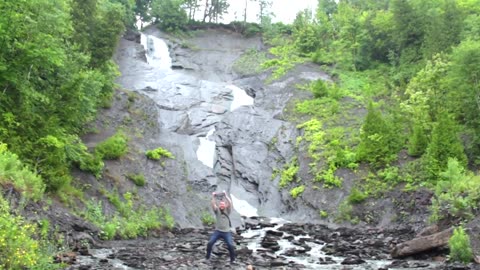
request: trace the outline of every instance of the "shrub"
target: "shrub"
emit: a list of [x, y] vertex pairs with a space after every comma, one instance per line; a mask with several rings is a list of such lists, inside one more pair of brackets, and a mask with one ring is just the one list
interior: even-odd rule
[[80, 161], [80, 169], [83, 171], [89, 172], [93, 174], [97, 179], [101, 177], [104, 166], [104, 163], [102, 159], [99, 155], [86, 154]]
[[127, 174], [127, 176], [126, 177], [135, 183], [136, 186], [144, 186], [145, 184], [145, 178], [143, 174]]
[[460, 227], [454, 229], [453, 235], [450, 238], [448, 243], [450, 251], [450, 259], [453, 261], [457, 261], [465, 263], [472, 261], [473, 257], [472, 249], [471, 249], [469, 236], [466, 234], [464, 229], [460, 225]]
[[296, 187], [292, 189], [291, 188], [290, 195], [293, 196], [291, 197], [295, 199], [304, 192], [305, 188], [305, 186], [303, 185]]
[[117, 236], [124, 238], [134, 238], [140, 236], [146, 236], [149, 230], [163, 227], [168, 229], [172, 229], [175, 222], [169, 211], [163, 208], [157, 207], [150, 207], [148, 211], [143, 207], [134, 207], [133, 202], [132, 194], [127, 192], [123, 196], [125, 201], [122, 201], [118, 195], [107, 194], [107, 196], [111, 203], [117, 208], [118, 212], [111, 217], [108, 217], [103, 214], [103, 210], [101, 202], [90, 201], [86, 205], [85, 218], [100, 228], [102, 232], [102, 238], [107, 239], [111, 239]]
[[128, 149], [128, 145], [127, 144], [128, 140], [125, 134], [119, 132], [102, 142], [97, 145], [95, 149], [95, 154], [96, 154], [104, 159], [117, 159], [127, 153]]
[[320, 217], [323, 218], [327, 218], [328, 216], [328, 212], [327, 212], [324, 210], [320, 210], [319, 213]]
[[65, 151], [69, 159], [83, 171], [89, 172], [93, 174], [97, 179], [101, 177], [102, 172], [104, 165], [104, 163], [101, 156], [97, 155], [93, 155], [88, 152], [88, 148], [82, 143], [78, 137], [71, 140], [71, 143], [65, 145]]
[[232, 69], [237, 73], [243, 75], [252, 75], [260, 73], [262, 70], [261, 64], [267, 60], [266, 54], [257, 50], [253, 49], [249, 49], [237, 59], [233, 65]]
[[350, 204], [358, 204], [364, 201], [368, 196], [368, 195], [356, 188], [352, 188], [351, 192], [347, 199]]
[[282, 188], [286, 186], [291, 182], [295, 180], [297, 172], [298, 172], [299, 168], [299, 166], [296, 159], [293, 159], [291, 163], [284, 166], [284, 170], [282, 170], [281, 175], [279, 186]]
[[45, 190], [45, 186], [43, 182], [41, 177], [33, 172], [26, 166], [20, 161], [17, 155], [8, 151], [6, 144], [0, 143], [0, 184], [10, 184], [25, 197], [37, 200], [41, 199]]
[[315, 98], [320, 98], [328, 96], [328, 86], [325, 81], [321, 80], [323, 79], [319, 79], [315, 81], [314, 81], [311, 86], [311, 90]]
[[32, 224], [26, 223], [22, 217], [10, 214], [10, 207], [7, 202], [0, 195], [0, 269], [29, 269], [37, 267], [42, 263], [43, 270], [47, 268], [45, 264], [52, 264], [51, 256], [48, 256], [41, 251], [42, 243], [37, 240], [35, 240], [37, 232], [36, 228]]
[[432, 201], [432, 215], [430, 218], [433, 222], [445, 218], [456, 217], [466, 220], [470, 219], [474, 214], [480, 202], [480, 176], [474, 175], [467, 173], [460, 162], [455, 159], [450, 158], [448, 161], [447, 168], [444, 172], [439, 173], [440, 179], [436, 184], [435, 189], [435, 195]]
[[210, 226], [214, 224], [215, 223], [215, 219], [211, 214], [207, 212], [203, 212], [201, 218], [202, 224], [208, 226]]
[[145, 153], [147, 157], [148, 158], [154, 160], [159, 160], [163, 157], [172, 158], [170, 159], [175, 159], [174, 155], [172, 153], [165, 149], [161, 147], [160, 147], [153, 150], [149, 150]]

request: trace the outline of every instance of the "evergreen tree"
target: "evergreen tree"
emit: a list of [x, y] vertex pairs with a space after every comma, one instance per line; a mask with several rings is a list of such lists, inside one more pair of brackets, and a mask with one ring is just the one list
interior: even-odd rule
[[447, 168], [448, 160], [450, 158], [455, 158], [461, 165], [465, 167], [467, 163], [467, 159], [464, 150], [463, 146], [458, 136], [458, 126], [452, 118], [450, 114], [446, 113], [439, 114], [438, 120], [433, 129], [430, 142], [424, 155], [422, 158], [424, 160], [425, 168], [430, 180], [436, 181], [439, 174]]
[[385, 165], [396, 158], [397, 150], [396, 143], [391, 143], [397, 141], [393, 136], [399, 136], [393, 132], [391, 124], [386, 121], [379, 109], [374, 106], [373, 102], [370, 102], [368, 106], [368, 112], [362, 127], [360, 138], [360, 143], [357, 150], [359, 160], [370, 162], [376, 165]]

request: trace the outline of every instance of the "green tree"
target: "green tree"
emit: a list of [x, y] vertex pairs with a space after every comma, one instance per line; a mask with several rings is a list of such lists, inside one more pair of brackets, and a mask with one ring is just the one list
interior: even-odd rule
[[359, 10], [345, 2], [339, 2], [337, 9], [337, 13], [334, 14], [334, 22], [337, 29], [337, 38], [333, 45], [336, 49], [336, 56], [337, 60], [342, 67], [346, 69], [356, 70], [361, 63], [360, 56], [360, 49], [367, 36], [363, 26], [367, 17], [367, 13], [363, 13]]
[[161, 29], [167, 31], [171, 32], [178, 31], [183, 29], [187, 23], [188, 19], [186, 12], [181, 6], [184, 1], [178, 0], [153, 0], [152, 5], [152, 16], [158, 24]]
[[121, 18], [125, 27], [128, 29], [136, 29], [136, 22], [137, 20], [135, 16], [135, 10], [136, 0], [99, 0], [101, 4], [106, 4], [106, 2], [108, 2], [112, 4], [116, 4], [121, 6], [122, 13], [119, 18]]
[[200, 1], [198, 0], [185, 0], [185, 2], [184, 4], [186, 8], [188, 11], [188, 17], [189, 21], [193, 21], [195, 18], [195, 14], [198, 9], [200, 6], [198, 2]]
[[97, 9], [97, 0], [73, 0], [72, 3], [72, 10], [71, 8], [72, 19], [75, 23], [73, 25], [74, 29], [73, 36], [73, 40], [76, 44], [80, 46], [80, 50], [85, 53], [89, 51], [92, 46], [90, 38], [91, 34], [94, 30], [96, 21], [95, 21]]
[[473, 258], [473, 254], [472, 249], [470, 243], [470, 239], [468, 235], [465, 231], [462, 226], [455, 228], [453, 234], [449, 240], [448, 244], [450, 251], [450, 256], [451, 260], [460, 262], [467, 263], [471, 262]]
[[379, 109], [375, 107], [371, 101], [368, 106], [368, 112], [361, 129], [360, 138], [360, 144], [358, 145], [357, 152], [359, 160], [370, 162], [376, 165], [382, 165], [387, 164], [391, 161], [396, 159], [396, 155], [398, 151], [397, 139], [394, 137], [399, 135], [393, 130], [391, 123], [387, 122]]
[[292, 25], [293, 29], [293, 33], [292, 33], [295, 45], [300, 52], [304, 54], [307, 54], [315, 51], [319, 45], [319, 38], [317, 32], [317, 28], [311, 14], [311, 11], [307, 9], [298, 13]]
[[462, 24], [464, 16], [459, 8], [457, 7], [456, 0], [442, 0], [439, 7], [437, 3], [429, 7], [427, 14], [425, 14], [426, 19], [425, 34], [425, 39], [423, 45], [424, 54], [427, 59], [440, 52], [449, 52], [453, 46], [460, 42], [460, 35], [462, 28]]
[[480, 144], [480, 120], [478, 116], [480, 115], [480, 41], [466, 40], [453, 50], [451, 65], [448, 74], [449, 83], [452, 90], [450, 99], [455, 105], [455, 110], [458, 114], [458, 119], [460, 119], [473, 134], [472, 139], [472, 144], [469, 151], [469, 156], [474, 157], [480, 154], [479, 146]]
[[125, 8], [121, 5], [117, 3], [112, 3], [108, 1], [104, 1], [98, 8], [98, 10], [95, 27], [94, 34], [91, 38], [92, 47], [91, 57], [92, 55], [91, 62], [94, 67], [100, 67], [102, 66], [111, 59], [115, 51], [119, 39], [125, 28], [124, 24], [125, 12]]
[[464, 150], [463, 146], [458, 135], [458, 126], [452, 118], [450, 114], [446, 113], [443, 113], [438, 116], [438, 120], [434, 126], [432, 133], [430, 142], [422, 159], [424, 160], [425, 168], [430, 180], [437, 181], [438, 175], [447, 168], [449, 158], [455, 158], [461, 165], [465, 167], [467, 163], [467, 159]]
[[[0, 88], [3, 94], [0, 98], [0, 140], [8, 145], [10, 151], [18, 155], [21, 160], [36, 169], [47, 185], [48, 190], [53, 191], [60, 189], [71, 181], [69, 171], [72, 164], [72, 157], [69, 153], [70, 146], [79, 144], [77, 135], [82, 129], [84, 124], [93, 119], [100, 102], [112, 90], [114, 70], [109, 62], [115, 48], [105, 49], [100, 42], [95, 48], [96, 34], [116, 40], [103, 46], [114, 46], [119, 38], [122, 27], [105, 29], [108, 33], [98, 32], [98, 28], [111, 15], [119, 18], [116, 13], [104, 13], [105, 7], [120, 5], [103, 2], [94, 8], [94, 2], [72, 2], [65, 0], [46, 0], [30, 1], [22, 0], [17, 1], [0, 2], [2, 13], [0, 17]], [[92, 56], [98, 57], [94, 61], [100, 68], [92, 68]], [[78, 19], [80, 26], [74, 27], [71, 19]], [[95, 24], [88, 16], [95, 10]], [[108, 52], [102, 55], [101, 50]], [[94, 47], [96, 53], [91, 52]], [[110, 35], [116, 35], [113, 39]]]
[[136, 0], [135, 3], [135, 7], [134, 11], [135, 15], [139, 17], [139, 19], [143, 22], [147, 22], [151, 21], [151, 16], [150, 11], [152, 3], [152, 0]]

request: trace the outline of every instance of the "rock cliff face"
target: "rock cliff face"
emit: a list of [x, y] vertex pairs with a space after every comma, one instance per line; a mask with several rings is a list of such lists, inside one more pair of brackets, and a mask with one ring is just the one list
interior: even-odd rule
[[[169, 206], [180, 227], [201, 226], [200, 215], [209, 211], [209, 194], [216, 190], [229, 190], [236, 199], [257, 209], [257, 214], [267, 216], [287, 216], [295, 219], [316, 218], [315, 210], [300, 203], [290, 203], [288, 192], [278, 190], [278, 180], [270, 180], [274, 169], [280, 168], [295, 155], [294, 143], [297, 132], [295, 125], [277, 117], [293, 95], [295, 83], [327, 76], [318, 70], [301, 71], [271, 85], [263, 84], [266, 74], [241, 78], [232, 71], [233, 63], [248, 49], [262, 49], [262, 44], [259, 38], [246, 39], [238, 34], [223, 30], [207, 30], [181, 42], [174, 39], [165, 39], [169, 45], [174, 70], [157, 67], [152, 63], [156, 59], [148, 58], [149, 53], [155, 56], [155, 37], [166, 37], [153, 28], [146, 31], [143, 37], [147, 54], [147, 62], [140, 52], [146, 50], [137, 40], [122, 40], [116, 57], [121, 73], [118, 83], [124, 88], [145, 97], [135, 99], [132, 105], [149, 107], [146, 114], [151, 118], [159, 120], [148, 130], [140, 128], [142, 136], [133, 140], [138, 152], [161, 146], [169, 150], [176, 156], [176, 160], [167, 160], [163, 167], [138, 156], [129, 161], [130, 170], [143, 171], [147, 177], [147, 188], [137, 190], [146, 203]], [[211, 168], [199, 160], [198, 148], [208, 133], [210, 141], [216, 144]], [[255, 97], [253, 105], [243, 106], [232, 110], [232, 104], [235, 100], [235, 90], [243, 91], [237, 87], [248, 90]], [[233, 218], [234, 225], [240, 225], [240, 215], [245, 214], [240, 211]], [[122, 165], [115, 168], [111, 167], [108, 171], [125, 171], [126, 167]], [[139, 105], [145, 98], [149, 98], [148, 105]]]
[[[247, 76], [236, 74], [232, 68], [241, 55], [250, 50], [264, 50], [261, 40], [257, 37], [247, 39], [236, 33], [223, 29], [210, 29], [194, 32], [191, 37], [180, 40], [166, 35], [153, 28], [149, 28], [142, 34], [121, 40], [115, 59], [121, 71], [118, 83], [124, 90], [119, 91], [112, 107], [103, 112], [96, 124], [97, 133], [88, 135], [84, 139], [90, 147], [121, 129], [129, 133], [130, 154], [120, 160], [107, 162], [104, 177], [100, 183], [92, 177], [79, 172], [78, 176], [94, 188], [86, 193], [95, 196], [102, 187], [115, 188], [121, 193], [135, 189], [141, 202], [147, 205], [167, 206], [180, 227], [202, 227], [201, 216], [210, 211], [210, 193], [216, 190], [229, 190], [238, 204], [233, 219], [234, 226], [242, 225], [240, 215], [252, 215], [244, 211], [244, 206], [255, 209], [258, 216], [279, 217], [294, 221], [320, 223], [336, 226], [334, 216], [355, 181], [362, 177], [361, 170], [355, 172], [344, 169], [337, 170], [337, 175], [343, 179], [344, 184], [341, 189], [325, 189], [320, 186], [314, 189], [309, 167], [311, 161], [305, 151], [296, 147], [296, 139], [300, 134], [294, 122], [289, 121], [285, 109], [296, 100], [310, 97], [309, 93], [295, 86], [317, 79], [332, 80], [317, 65], [302, 63], [278, 80], [266, 84], [269, 73], [265, 72]], [[307, 188], [300, 198], [293, 199], [289, 193], [291, 187], [279, 189], [279, 176], [271, 179], [275, 170], [279, 170], [294, 157], [298, 158], [300, 165], [299, 175], [307, 184]], [[399, 220], [395, 213], [397, 207], [390, 198], [367, 204], [357, 211], [368, 211], [371, 223], [386, 226]], [[145, 159], [144, 151], [162, 147], [172, 152], [176, 158], [157, 162]], [[143, 173], [148, 181], [145, 187], [135, 188], [125, 176], [130, 173]], [[244, 91], [250, 95], [253, 103], [238, 107], [237, 94]], [[161, 53], [161, 46], [159, 37], [166, 42], [169, 50], [167, 54]], [[215, 145], [211, 153], [202, 149], [204, 142]], [[319, 209], [333, 214], [328, 218], [320, 218]], [[421, 212], [416, 219], [421, 228], [425, 213]], [[397, 202], [401, 200], [400, 193], [391, 195]], [[361, 117], [365, 112], [358, 109], [357, 116]]]

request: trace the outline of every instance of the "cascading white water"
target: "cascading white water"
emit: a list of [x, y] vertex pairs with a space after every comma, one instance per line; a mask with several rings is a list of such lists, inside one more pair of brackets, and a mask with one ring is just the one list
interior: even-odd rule
[[[141, 34], [141, 43], [144, 47], [146, 52], [145, 54], [149, 65], [165, 74], [172, 74], [175, 72], [171, 69], [172, 61], [169, 52], [168, 47], [165, 42], [161, 39], [151, 35]], [[199, 136], [199, 145], [196, 151], [197, 159], [207, 166], [213, 168], [215, 160], [215, 149], [216, 145], [214, 141], [210, 140], [211, 135], [216, 131], [214, 127], [204, 136]], [[225, 85], [225, 88], [230, 90], [233, 98], [231, 101], [226, 99], [225, 103], [231, 102], [230, 103], [230, 112], [242, 106], [248, 106], [253, 104], [253, 98], [247, 95], [245, 91], [234, 85]]]
[[144, 47], [146, 52], [145, 54], [149, 65], [159, 68], [163, 70], [171, 70], [172, 60], [170, 56], [167, 44], [163, 40], [151, 35], [141, 34], [141, 43]]
[[211, 168], [213, 168], [215, 159], [215, 142], [210, 140], [209, 137], [214, 133], [215, 129], [216, 128], [212, 128], [207, 134], [205, 137], [200, 137], [199, 136], [200, 144], [196, 152], [197, 156], [197, 157], [202, 163]]
[[246, 106], [253, 105], [254, 103], [254, 99], [248, 95], [246, 93], [244, 90], [234, 85], [228, 85], [227, 88], [231, 90], [233, 95], [233, 100], [230, 106], [230, 111], [233, 111], [238, 108], [242, 106]]

